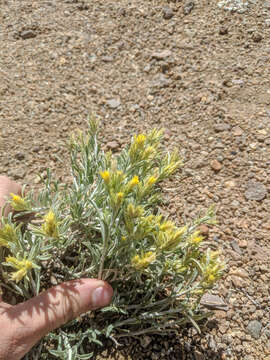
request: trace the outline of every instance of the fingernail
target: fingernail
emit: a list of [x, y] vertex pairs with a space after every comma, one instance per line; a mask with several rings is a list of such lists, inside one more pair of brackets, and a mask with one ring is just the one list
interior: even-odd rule
[[107, 289], [104, 287], [97, 287], [93, 292], [91, 298], [92, 296], [92, 303], [94, 307], [102, 307], [108, 305], [111, 299], [111, 294], [108, 289]]

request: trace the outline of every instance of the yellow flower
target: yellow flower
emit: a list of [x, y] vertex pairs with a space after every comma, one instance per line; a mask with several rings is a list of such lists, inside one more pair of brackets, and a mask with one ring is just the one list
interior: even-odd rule
[[200, 235], [200, 231], [195, 231], [194, 233], [190, 235], [189, 240], [190, 243], [196, 245], [200, 244], [204, 238], [204, 237]]
[[153, 146], [149, 146], [143, 151], [142, 155], [142, 159], [147, 159], [151, 157], [152, 159], [156, 154], [156, 150]]
[[156, 253], [155, 253], [151, 251], [146, 253], [141, 255], [142, 256], [136, 255], [132, 258], [131, 262], [134, 268], [138, 270], [142, 270], [146, 268], [152, 263], [155, 261], [156, 257]]
[[6, 262], [10, 264], [13, 268], [17, 269], [18, 270], [11, 275], [11, 280], [16, 282], [17, 284], [25, 275], [26, 277], [27, 272], [33, 268], [34, 268], [35, 265], [30, 261], [26, 259], [21, 260], [21, 261], [15, 258], [15, 257], [10, 256], [6, 258]]
[[181, 228], [169, 228], [168, 230], [164, 231], [160, 231], [157, 236], [157, 245], [161, 250], [170, 251], [175, 249], [179, 244], [182, 240], [185, 233], [187, 229], [187, 226], [185, 226]]
[[138, 176], [134, 176], [130, 182], [129, 183], [130, 186], [133, 187], [134, 187], [139, 184], [139, 180]]
[[17, 240], [17, 235], [14, 226], [13, 226], [9, 224], [5, 224], [3, 228], [0, 229], [0, 246], [9, 247], [9, 242], [16, 242]]
[[171, 221], [164, 221], [159, 227], [160, 231], [165, 231], [173, 229], [175, 226], [175, 224]]
[[58, 227], [58, 223], [56, 220], [56, 218], [54, 213], [51, 209], [44, 217], [44, 222], [42, 225], [42, 232], [46, 235], [50, 237], [55, 237], [55, 238], [59, 236]]
[[135, 136], [137, 135], [134, 136], [134, 141], [138, 146], [142, 146], [145, 142], [146, 140], [146, 136], [143, 134], [138, 134], [140, 135]]
[[129, 218], [136, 218], [140, 217], [143, 213], [143, 207], [139, 206], [135, 207], [132, 203], [129, 203], [127, 207], [126, 213]]
[[117, 205], [119, 206], [122, 202], [124, 197], [124, 193], [122, 192], [118, 192], [116, 195], [116, 205]]
[[109, 184], [110, 180], [110, 172], [106, 170], [105, 171], [101, 171], [100, 174], [102, 178], [106, 184]]
[[25, 199], [18, 195], [11, 193], [10, 194], [12, 198], [12, 199], [10, 203], [11, 207], [16, 211], [23, 211], [30, 210], [29, 204], [27, 203]]
[[121, 240], [123, 241], [121, 242], [126, 242], [127, 238], [126, 236], [122, 236]]
[[157, 179], [155, 176], [153, 176], [149, 177], [149, 179], [147, 181], [147, 185], [151, 186], [156, 183]]

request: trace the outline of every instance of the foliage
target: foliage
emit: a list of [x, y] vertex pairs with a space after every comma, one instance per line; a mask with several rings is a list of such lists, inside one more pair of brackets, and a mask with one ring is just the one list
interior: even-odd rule
[[[12, 194], [11, 205], [22, 214], [31, 214], [32, 219], [26, 227], [14, 224], [10, 216], [6, 219], [2, 218], [2, 228], [0, 232], [0, 255], [4, 261], [1, 266], [3, 286], [27, 299], [50, 286], [51, 276], [61, 281], [86, 277], [93, 277], [108, 281], [114, 289], [114, 296], [111, 305], [99, 311], [83, 316], [48, 336], [44, 341], [55, 345], [53, 350], [46, 350], [59, 359], [80, 359], [89, 358], [89, 342], [100, 343], [101, 335], [111, 338], [117, 343], [122, 337], [146, 334], [166, 334], [175, 332], [185, 323], [190, 322], [198, 328], [197, 321], [206, 316], [199, 309], [200, 299], [207, 289], [211, 289], [221, 276], [222, 265], [218, 259], [218, 254], [208, 249], [198, 229], [199, 224], [215, 222], [213, 208], [192, 223], [179, 226], [159, 213], [157, 205], [162, 203], [160, 183], [174, 174], [182, 164], [177, 151], [165, 154], [161, 146], [162, 131], [154, 130], [147, 134], [134, 135], [130, 144], [115, 158], [111, 152], [104, 153], [98, 143], [98, 123], [94, 120], [89, 120], [89, 130], [85, 134], [79, 131], [71, 136], [69, 145], [73, 183], [69, 186], [53, 181], [49, 170], [43, 189], [36, 195], [31, 193], [21, 198]], [[44, 356], [45, 344], [40, 357]]]

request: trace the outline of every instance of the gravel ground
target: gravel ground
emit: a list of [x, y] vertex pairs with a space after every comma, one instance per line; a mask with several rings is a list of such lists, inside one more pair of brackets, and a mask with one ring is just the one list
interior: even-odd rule
[[[270, 135], [270, 63], [270, 1], [255, 0], [242, 4], [243, 11], [227, 12], [219, 1], [120, 0], [116, 2], [64, 0], [32, 1], [2, 0], [0, 4], [0, 125], [0, 172], [32, 186], [39, 186], [38, 173], [45, 177], [45, 169], [49, 166], [62, 181], [70, 178], [67, 172], [67, 153], [63, 146], [72, 129], [86, 127], [85, 119], [90, 112], [96, 113], [102, 121], [104, 147], [117, 151], [129, 141], [131, 134], [155, 127], [165, 127], [165, 146], [171, 147], [177, 146], [186, 164], [172, 182], [165, 184], [164, 189], [169, 202], [167, 210], [178, 222], [191, 218], [216, 203], [219, 227], [202, 230], [222, 251], [228, 266], [223, 280], [212, 293], [227, 304], [227, 311], [217, 310], [199, 337], [192, 328], [173, 338], [145, 337], [139, 340], [133, 340], [110, 356], [115, 359], [228, 359], [261, 360], [270, 359], [269, 281], [270, 237]], [[107, 350], [97, 358], [109, 358]], [[234, 1], [222, 1], [226, 6]]]

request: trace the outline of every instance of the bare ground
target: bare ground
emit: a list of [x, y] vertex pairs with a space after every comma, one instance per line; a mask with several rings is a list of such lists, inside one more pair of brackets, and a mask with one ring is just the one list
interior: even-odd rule
[[[270, 32], [270, 3], [266, 1], [252, 1], [247, 11], [241, 14], [228, 12], [217, 6], [218, 0], [184, 1], [146, 0], [109, 2], [96, 0], [82, 2], [74, 0], [28, 1], [0, 0], [0, 172], [32, 186], [39, 186], [38, 174], [45, 174], [45, 168], [50, 167], [58, 177], [65, 181], [70, 177], [67, 171], [67, 154], [63, 145], [73, 129], [86, 127], [85, 119], [89, 113], [95, 112], [102, 121], [104, 147], [117, 151], [129, 141], [131, 134], [155, 127], [165, 127], [165, 144], [169, 147], [178, 146], [186, 166], [165, 189], [169, 202], [168, 210], [178, 222], [191, 218], [211, 205], [216, 203], [219, 226], [209, 230], [209, 241], [216, 242], [228, 264], [224, 280], [214, 292], [228, 304], [228, 312], [216, 310], [202, 337], [189, 331], [175, 339], [143, 339], [129, 343], [124, 349], [117, 351], [115, 357], [125, 359], [228, 359], [261, 360], [270, 359], [269, 285], [270, 231], [270, 86], [269, 82]], [[151, 341], [146, 347], [145, 340]]]

